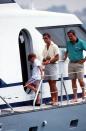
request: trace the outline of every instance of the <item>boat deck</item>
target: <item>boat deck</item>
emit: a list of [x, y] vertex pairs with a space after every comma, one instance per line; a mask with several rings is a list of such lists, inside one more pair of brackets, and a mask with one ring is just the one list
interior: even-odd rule
[[0, 115], [10, 114], [13, 113], [11, 114], [15, 113], [19, 113], [28, 112], [40, 110], [44, 110], [52, 108], [61, 108], [65, 106], [69, 106], [74, 105], [81, 104], [85, 103], [84, 104], [86, 103], [86, 98], [83, 102], [82, 98], [79, 98], [77, 102], [73, 102], [72, 100], [59, 102], [59, 105], [55, 105], [55, 106], [47, 104], [43, 104], [40, 106], [33, 106], [27, 105], [29, 106], [14, 107], [12, 111], [10, 108], [2, 109], [0, 111]]

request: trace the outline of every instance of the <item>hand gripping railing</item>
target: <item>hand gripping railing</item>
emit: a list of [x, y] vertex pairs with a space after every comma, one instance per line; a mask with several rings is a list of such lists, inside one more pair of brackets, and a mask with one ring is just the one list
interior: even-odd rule
[[14, 111], [11, 105], [8, 103], [7, 102], [1, 95], [0, 97], [6, 104], [11, 110], [12, 114]]

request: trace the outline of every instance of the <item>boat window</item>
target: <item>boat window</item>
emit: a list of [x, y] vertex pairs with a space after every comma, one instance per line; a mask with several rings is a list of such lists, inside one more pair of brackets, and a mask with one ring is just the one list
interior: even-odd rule
[[[69, 26], [65, 28], [65, 32], [67, 33], [68, 31], [72, 29], [73, 30], [75, 31], [78, 37], [78, 38], [82, 39], [86, 41], [86, 30], [81, 26]], [[65, 38], [68, 40], [68, 37]]]
[[78, 119], [74, 119], [76, 120], [71, 120], [70, 125], [71, 129], [73, 127], [77, 127], [78, 125]]
[[36, 127], [31, 127], [30, 126], [29, 131], [37, 131], [38, 129], [37, 125]]
[[65, 47], [66, 46], [66, 42], [65, 38], [64, 29], [62, 26], [61, 28], [55, 27], [40, 27], [42, 28], [37, 28], [40, 33], [42, 34], [46, 32], [50, 34], [52, 37], [52, 39], [55, 43], [56, 44], [60, 47]]
[[58, 27], [59, 26], [53, 27], [38, 27], [37, 30], [42, 34], [46, 32], [50, 34], [51, 35], [53, 40], [58, 46], [58, 47], [62, 48], [66, 47], [66, 41], [68, 40], [67, 33], [70, 29], [76, 30], [75, 31], [78, 37], [86, 41], [86, 32], [82, 26], [80, 25], [66, 25], [68, 26], [64, 26]]
[[15, 3], [15, 1], [13, 0], [0, 0], [0, 4], [11, 3]]

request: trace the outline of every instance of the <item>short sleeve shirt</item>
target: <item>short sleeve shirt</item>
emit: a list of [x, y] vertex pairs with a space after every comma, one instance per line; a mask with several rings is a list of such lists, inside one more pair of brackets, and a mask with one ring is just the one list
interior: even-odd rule
[[32, 77], [32, 78], [36, 80], [40, 80], [41, 78], [41, 73], [39, 67], [41, 67], [41, 62], [37, 59], [36, 58], [33, 64]]
[[86, 41], [84, 41], [80, 39], [78, 39], [78, 41], [74, 44], [70, 41], [67, 42], [67, 46], [68, 56], [71, 62], [72, 61], [78, 61], [82, 59], [83, 59], [83, 50], [86, 50]]
[[57, 45], [52, 42], [51, 43], [49, 47], [49, 48], [48, 50], [46, 45], [43, 52], [43, 58], [49, 57], [48, 56], [52, 58], [53, 57], [58, 54], [59, 54], [59, 49]]

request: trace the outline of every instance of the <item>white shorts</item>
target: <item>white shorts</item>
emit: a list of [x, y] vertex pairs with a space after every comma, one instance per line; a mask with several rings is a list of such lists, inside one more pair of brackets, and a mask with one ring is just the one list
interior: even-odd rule
[[43, 79], [48, 80], [58, 80], [58, 68], [57, 63], [55, 64], [49, 64], [45, 66], [45, 70], [44, 75], [45, 73], [45, 78]]

